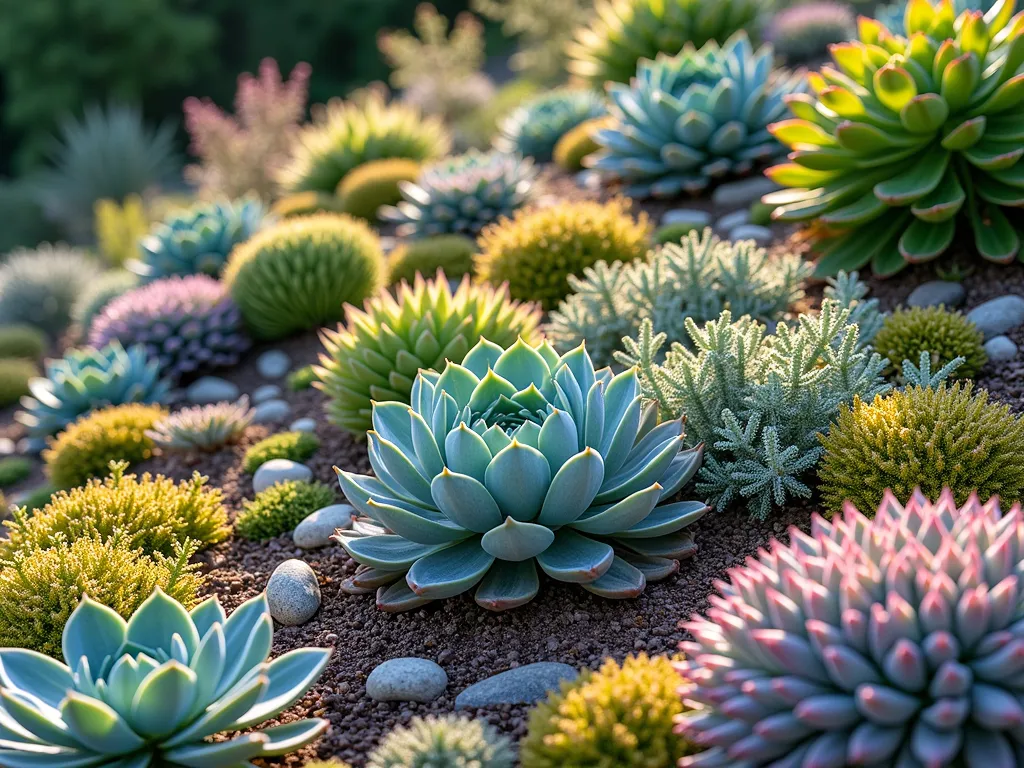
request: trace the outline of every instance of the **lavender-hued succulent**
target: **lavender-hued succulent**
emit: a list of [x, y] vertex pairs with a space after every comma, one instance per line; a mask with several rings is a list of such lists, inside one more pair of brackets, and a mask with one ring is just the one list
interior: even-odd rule
[[150, 359], [159, 360], [162, 374], [174, 380], [199, 371], [235, 365], [252, 343], [244, 329], [240, 311], [219, 281], [203, 274], [184, 277], [173, 277], [153, 282], [133, 290], [111, 301], [93, 321], [89, 338], [90, 345], [99, 348], [115, 340], [126, 347], [137, 344], [144, 346]]
[[1024, 764], [1024, 520], [1019, 504], [1003, 514], [996, 498], [983, 503], [973, 496], [960, 510], [947, 490], [934, 505], [917, 491], [904, 508], [889, 492], [872, 520], [849, 506], [831, 522], [815, 515], [809, 535], [792, 528], [788, 545], [775, 541], [719, 584], [706, 618], [698, 616], [684, 626], [695, 639], [680, 646], [688, 659], [678, 665], [686, 682], [680, 694], [697, 709], [683, 717], [680, 728], [692, 742], [709, 750], [680, 760], [680, 768], [859, 766], [906, 768], [1010, 768]]

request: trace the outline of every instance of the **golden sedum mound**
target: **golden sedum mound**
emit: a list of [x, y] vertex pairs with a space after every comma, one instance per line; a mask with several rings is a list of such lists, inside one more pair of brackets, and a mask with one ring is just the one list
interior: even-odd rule
[[988, 360], [984, 350], [982, 333], [975, 324], [958, 312], [947, 311], [943, 306], [921, 308], [899, 309], [885, 319], [883, 326], [875, 338], [874, 345], [879, 354], [889, 359], [894, 369], [901, 374], [904, 360], [909, 360], [917, 366], [922, 352], [929, 352], [931, 359], [932, 370], [937, 370], [960, 355], [965, 362], [952, 373], [953, 378], [973, 378]]
[[685, 708], [677, 691], [682, 681], [669, 658], [643, 655], [627, 658], [621, 667], [613, 660], [606, 661], [597, 674], [586, 669], [577, 681], [563, 684], [560, 693], [553, 693], [530, 713], [527, 736], [520, 743], [521, 768], [611, 768], [671, 768], [680, 757], [690, 753], [685, 739], [675, 733], [675, 719]]
[[378, 210], [382, 205], [393, 205], [402, 200], [400, 182], [415, 182], [420, 173], [421, 163], [407, 158], [388, 158], [380, 160], [373, 160], [360, 165], [345, 176], [337, 186], [337, 196], [341, 201], [342, 212], [372, 221], [376, 219]]
[[569, 292], [568, 275], [581, 275], [584, 269], [599, 261], [618, 261], [629, 262], [644, 256], [648, 250], [649, 220], [644, 212], [634, 219], [628, 212], [628, 201], [620, 199], [607, 202], [564, 202], [551, 207], [518, 211], [513, 219], [505, 218], [484, 230], [479, 239], [480, 253], [477, 258], [477, 277], [496, 285], [507, 281], [513, 299], [540, 302], [545, 310], [553, 309]]
[[821, 493], [828, 513], [840, 512], [844, 501], [850, 501], [864, 513], [877, 509], [887, 488], [898, 498], [909, 498], [916, 487], [928, 498], [938, 498], [944, 487], [952, 489], [957, 505], [963, 505], [974, 491], [983, 500], [997, 495], [1007, 505], [1024, 499], [1024, 420], [1011, 414], [1008, 406], [988, 402], [987, 391], [973, 392], [971, 383], [960, 383], [949, 386], [898, 390], [867, 403], [856, 398], [852, 406], [843, 406], [836, 424], [820, 439], [826, 451], [819, 467]]

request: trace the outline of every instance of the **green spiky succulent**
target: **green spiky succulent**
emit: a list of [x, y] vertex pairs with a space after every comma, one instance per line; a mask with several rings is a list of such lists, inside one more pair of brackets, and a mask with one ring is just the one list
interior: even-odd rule
[[414, 282], [417, 274], [427, 278], [435, 275], [438, 270], [443, 271], [449, 280], [459, 281], [467, 274], [472, 276], [474, 272], [474, 258], [477, 252], [475, 240], [463, 235], [451, 234], [412, 240], [399, 244], [388, 256], [389, 286], [405, 281], [410, 283]]
[[[897, 2], [892, 2], [876, 8], [870, 15], [890, 29], [895, 30], [902, 29], [906, 12], [909, 4], [908, 0], [897, 0]], [[954, 11], [957, 15], [965, 11], [979, 11], [988, 12], [997, 0], [952, 0]]]
[[537, 172], [531, 159], [497, 152], [485, 153], [472, 150], [465, 154], [440, 161], [426, 167], [414, 183], [406, 182], [399, 185], [403, 201], [380, 210], [383, 219], [398, 223], [397, 235], [409, 237], [423, 237], [454, 233], [476, 236], [482, 228], [504, 216], [509, 216], [529, 201]]
[[43, 244], [34, 249], [18, 249], [7, 255], [0, 266], [0, 324], [24, 324], [35, 326], [54, 340], [65, 331], [70, 322], [73, 305], [87, 285], [99, 274], [99, 265], [83, 251], [62, 245]]
[[250, 759], [286, 754], [318, 738], [327, 729], [328, 721], [318, 718], [299, 720], [215, 742], [206, 739], [223, 731], [241, 731], [270, 719], [302, 697], [323, 673], [331, 650], [303, 647], [268, 662], [274, 625], [265, 594], [241, 604], [229, 618], [214, 596], [189, 611], [158, 588], [126, 621], [112, 610], [85, 595], [63, 629], [63, 664], [31, 650], [0, 649], [0, 690], [6, 711], [19, 727], [9, 730], [0, 747], [0, 761], [8, 765], [33, 765], [42, 768], [97, 767], [147, 768], [151, 766], [226, 768], [247, 764]]
[[668, 577], [695, 549], [691, 533], [683, 530], [710, 509], [701, 501], [668, 502], [699, 470], [704, 446], [683, 450], [682, 419], [658, 424], [655, 409], [644, 407], [635, 368], [613, 376], [609, 368], [596, 371], [583, 345], [561, 357], [545, 342], [535, 347], [520, 340], [506, 350], [482, 338], [460, 364], [450, 363], [442, 373], [421, 370], [413, 385], [411, 407], [399, 402], [375, 402], [368, 439], [370, 463], [377, 477], [338, 472], [347, 500], [366, 518], [336, 537], [360, 566], [342, 587], [358, 595], [378, 586], [377, 605], [385, 611], [405, 611], [476, 588], [475, 601], [486, 609], [500, 611], [527, 604], [539, 592], [538, 566], [554, 580], [577, 584], [600, 596], [619, 599], [638, 596], [649, 582]]
[[951, 246], [959, 221], [965, 221], [980, 255], [994, 262], [1008, 263], [1019, 255], [1021, 226], [1017, 210], [1024, 202], [1024, 52], [1024, 15], [1014, 16], [1015, 0], [999, 0], [988, 13], [966, 12], [955, 18], [951, 2], [910, 1], [902, 30], [889, 30], [879, 22], [861, 17], [857, 41], [831, 47], [834, 65], [809, 78], [815, 95], [792, 96], [789, 104], [795, 118], [775, 123], [771, 132], [792, 150], [789, 161], [766, 171], [771, 178], [788, 189], [766, 196], [765, 201], [779, 206], [772, 217], [784, 221], [818, 220], [828, 235], [817, 246], [822, 255], [816, 270], [821, 276], [870, 264], [875, 273], [888, 276], [910, 264], [937, 258]]
[[368, 768], [432, 768], [436, 766], [463, 766], [475, 768], [512, 768], [515, 761], [515, 753], [508, 738], [500, 735], [494, 727], [482, 721], [449, 715], [445, 717], [416, 717], [406, 726], [399, 726], [384, 738], [367, 763]]
[[609, 178], [626, 183], [625, 194], [635, 197], [674, 197], [683, 192], [698, 193], [721, 179], [749, 174], [759, 162], [772, 160], [784, 153], [784, 147], [768, 132], [768, 126], [786, 114], [785, 97], [803, 88], [803, 74], [773, 74], [773, 52], [767, 45], [755, 52], [746, 33], [738, 33], [721, 46], [712, 40], [699, 50], [688, 45], [675, 55], [659, 54], [656, 59], [641, 61], [631, 84], [611, 83], [608, 87], [613, 119], [611, 126], [595, 132], [595, 141], [603, 148], [588, 159], [588, 164]]
[[266, 224], [266, 209], [257, 198], [245, 198], [237, 201], [222, 200], [215, 203], [200, 203], [157, 224], [139, 244], [140, 259], [130, 265], [144, 280], [155, 280], [168, 277], [201, 274], [219, 277], [233, 248], [249, 239]]
[[314, 384], [330, 398], [326, 408], [330, 422], [360, 436], [371, 426], [371, 406], [374, 401], [395, 401], [408, 404], [414, 380], [420, 370], [440, 369], [447, 361], [459, 363], [482, 336], [507, 346], [520, 337], [533, 341], [536, 335], [541, 313], [535, 306], [511, 300], [505, 288], [496, 289], [486, 284], [474, 284], [467, 275], [453, 292], [444, 273], [428, 280], [417, 275], [412, 285], [400, 283], [395, 297], [385, 291], [366, 302], [362, 310], [348, 306], [345, 326], [322, 332], [324, 351], [315, 370], [320, 380]]
[[379, 160], [371, 160], [357, 167], [345, 176], [338, 185], [337, 196], [340, 200], [339, 211], [374, 222], [378, 217], [378, 210], [383, 206], [396, 204], [403, 198], [400, 189], [401, 182], [415, 182], [421, 171], [421, 164], [417, 161], [406, 158], [390, 158]]
[[588, 26], [581, 27], [568, 47], [570, 72], [587, 80], [597, 87], [602, 87], [606, 81], [626, 83], [634, 76], [640, 59], [653, 59], [660, 53], [675, 54], [688, 43], [700, 47], [713, 40], [722, 42], [740, 30], [753, 31], [760, 14], [761, 0], [618, 0], [599, 0], [597, 10]]
[[897, 374], [901, 376], [904, 360], [916, 361], [924, 351], [929, 355], [932, 368], [937, 369], [959, 357], [963, 358], [963, 362], [951, 375], [955, 378], [973, 378], [987, 362], [983, 335], [976, 325], [959, 312], [948, 311], [942, 306], [898, 309], [886, 318], [874, 341], [876, 350], [890, 361]]
[[185, 408], [158, 420], [147, 434], [154, 444], [165, 452], [180, 451], [212, 451], [229, 444], [237, 442], [252, 422], [255, 412], [249, 405], [248, 397], [244, 396], [234, 403], [224, 402]]
[[607, 107], [601, 94], [589, 89], [565, 87], [551, 90], [528, 100], [514, 110], [500, 122], [498, 138], [494, 142], [496, 149], [508, 153], [515, 153], [544, 162], [550, 161], [558, 141], [568, 132], [586, 121], [603, 116], [607, 113]]

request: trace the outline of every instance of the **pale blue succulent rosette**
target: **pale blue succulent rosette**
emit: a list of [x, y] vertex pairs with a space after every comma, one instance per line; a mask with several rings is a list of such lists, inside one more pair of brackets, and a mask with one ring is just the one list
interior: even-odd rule
[[546, 341], [535, 348], [520, 340], [507, 349], [481, 339], [460, 365], [449, 363], [442, 373], [421, 370], [412, 387], [411, 405], [394, 402], [374, 403], [368, 442], [369, 459], [376, 477], [337, 472], [345, 495], [365, 518], [336, 537], [361, 568], [343, 587], [354, 594], [377, 590], [378, 607], [390, 611], [408, 610], [476, 588], [475, 601], [484, 608], [497, 611], [524, 605], [539, 593], [539, 569], [554, 580], [579, 584], [593, 593], [610, 598], [636, 597], [649, 582], [670, 576], [696, 548], [687, 527], [710, 510], [702, 501], [670, 501], [701, 467], [703, 445], [685, 449], [682, 419], [658, 424], [655, 410], [643, 401], [635, 368], [615, 375], [608, 369], [595, 370], [584, 345], [560, 357]]

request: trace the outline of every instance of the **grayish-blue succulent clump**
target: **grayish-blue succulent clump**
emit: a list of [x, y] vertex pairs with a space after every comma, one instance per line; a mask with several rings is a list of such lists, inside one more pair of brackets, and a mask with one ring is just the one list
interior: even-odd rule
[[560, 138], [571, 129], [588, 120], [603, 116], [609, 111], [602, 95], [590, 89], [565, 87], [552, 90], [531, 99], [514, 110], [499, 125], [500, 134], [494, 143], [496, 149], [508, 153], [517, 153], [544, 163], [551, 160], [555, 146]]
[[399, 205], [383, 207], [381, 217], [398, 223], [398, 235], [410, 237], [423, 237], [454, 233], [475, 236], [487, 225], [513, 213], [529, 200], [536, 174], [533, 161], [520, 155], [495, 152], [484, 153], [472, 150], [465, 154], [437, 162], [427, 167], [415, 183], [402, 182], [398, 185], [404, 199]]
[[248, 600], [228, 617], [214, 596], [190, 611], [157, 588], [127, 622], [111, 609], [85, 596], [68, 620], [63, 633], [64, 663], [29, 649], [0, 648], [0, 765], [16, 768], [241, 768], [251, 759], [286, 754], [314, 740], [327, 729], [328, 721], [318, 718], [299, 720], [215, 742], [208, 739], [221, 732], [246, 730], [273, 717], [301, 698], [320, 677], [330, 657], [329, 649], [301, 648], [268, 661], [274, 628], [265, 594]]
[[685, 449], [682, 419], [657, 424], [655, 409], [644, 406], [635, 368], [615, 375], [608, 369], [596, 370], [582, 345], [561, 358], [546, 341], [535, 347], [520, 340], [506, 350], [482, 338], [460, 364], [448, 364], [442, 373], [421, 370], [412, 387], [411, 403], [375, 402], [368, 440], [369, 458], [376, 477], [338, 471], [343, 492], [365, 518], [337, 538], [361, 567], [343, 586], [356, 594], [377, 589], [377, 606], [388, 611], [411, 610], [432, 600], [453, 597], [476, 587], [475, 601], [495, 612], [526, 604], [539, 592], [538, 567], [554, 580], [579, 584], [593, 593], [610, 598], [636, 597], [652, 581], [670, 576], [695, 549], [691, 533], [683, 530], [710, 509], [701, 501], [670, 501], [700, 468], [703, 446]]
[[163, 403], [169, 398], [170, 382], [161, 378], [159, 362], [148, 358], [144, 348], [138, 345], [125, 350], [119, 342], [113, 342], [100, 349], [86, 348], [70, 350], [63, 358], [46, 361], [45, 375], [29, 381], [30, 396], [22, 398], [22, 409], [14, 417], [27, 427], [30, 437], [43, 438], [55, 434], [82, 415], [105, 406], [129, 403]]
[[602, 148], [585, 162], [611, 179], [626, 183], [625, 194], [634, 197], [672, 197], [684, 192], [699, 193], [720, 179], [751, 173], [757, 163], [779, 157], [786, 149], [767, 131], [767, 126], [787, 115], [785, 97], [804, 88], [803, 74], [773, 74], [773, 53], [769, 45], [755, 51], [745, 33], [740, 32], [721, 46], [712, 40], [698, 51], [689, 45], [675, 56], [658, 55], [655, 60], [641, 60], [631, 84], [608, 83], [614, 125], [596, 131], [595, 140]]

